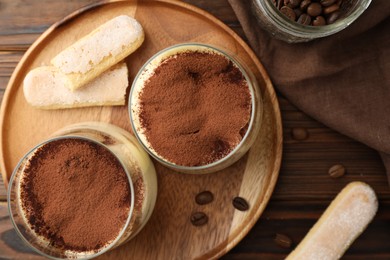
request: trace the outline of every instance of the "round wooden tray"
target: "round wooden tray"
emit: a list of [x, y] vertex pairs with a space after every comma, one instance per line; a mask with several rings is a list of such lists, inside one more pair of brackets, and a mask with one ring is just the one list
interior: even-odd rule
[[[143, 63], [156, 52], [170, 45], [185, 42], [199, 42], [212, 44], [231, 51], [248, 64], [258, 80], [264, 103], [264, 111], [262, 127], [254, 145], [246, 155], [234, 165], [221, 172], [200, 176], [175, 173], [155, 163], [159, 186], [157, 203], [150, 221], [135, 239], [101, 257], [109, 259], [129, 258], [134, 259], [172, 259], [217, 258], [224, 254], [239, 242], [256, 222], [263, 211], [273, 191], [277, 179], [281, 161], [282, 145], [282, 130], [280, 113], [275, 93], [270, 80], [263, 67], [249, 47], [236, 34], [220, 21], [202, 10], [178, 1], [111, 1], [83, 8], [50, 27], [32, 46], [21, 60], [11, 78], [4, 97], [0, 118], [1, 126], [0, 142], [1, 170], [6, 185], [13, 169], [22, 156], [36, 144], [46, 139], [55, 131], [69, 124], [86, 121], [100, 121], [109, 122], [131, 131], [127, 107], [101, 107], [46, 111], [33, 108], [27, 104], [23, 96], [22, 83], [27, 72], [33, 68], [48, 63], [53, 56], [79, 38], [106, 21], [120, 14], [134, 16], [144, 27], [146, 38], [141, 48], [126, 59], [129, 70], [130, 83]], [[199, 227], [192, 226], [189, 220], [191, 213], [203, 210], [209, 217], [209, 224]], [[212, 203], [202, 206], [196, 204], [194, 198], [196, 194], [207, 189], [214, 193], [215, 198]], [[232, 199], [238, 195], [249, 201], [250, 209], [244, 212], [233, 209]]]

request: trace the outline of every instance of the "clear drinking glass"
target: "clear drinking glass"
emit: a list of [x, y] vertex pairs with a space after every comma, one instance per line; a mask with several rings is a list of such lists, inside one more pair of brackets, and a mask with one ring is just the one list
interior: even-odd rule
[[[237, 57], [225, 50], [209, 45], [197, 43], [185, 43], [169, 47], [158, 52], [145, 63], [136, 76], [131, 89], [129, 100], [129, 113], [133, 131], [139, 141], [147, 152], [160, 163], [176, 171], [186, 173], [202, 174], [214, 172], [221, 170], [231, 165], [243, 156], [248, 150], [254, 142], [260, 130], [263, 109], [263, 105], [260, 91], [255, 77], [246, 64]], [[138, 103], [138, 97], [144, 82], [155, 68], [160, 65], [162, 60], [179, 53], [188, 51], [201, 52], [208, 52], [220, 54], [232, 61], [234, 65], [238, 67], [245, 78], [251, 95], [251, 115], [248, 128], [246, 133], [239, 144], [226, 156], [209, 164], [200, 166], [185, 166], [176, 164], [169, 161], [158, 154], [149, 143], [142, 131], [139, 115]]]

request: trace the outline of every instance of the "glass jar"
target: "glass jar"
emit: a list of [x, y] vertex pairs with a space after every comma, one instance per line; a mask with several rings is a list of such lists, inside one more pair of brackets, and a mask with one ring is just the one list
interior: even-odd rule
[[[185, 173], [204, 174], [219, 171], [229, 166], [241, 158], [248, 150], [254, 142], [260, 130], [263, 109], [263, 105], [259, 88], [256, 79], [251, 71], [239, 57], [217, 47], [198, 43], [184, 43], [171, 46], [158, 52], [145, 63], [136, 76], [132, 86], [129, 98], [129, 113], [133, 131], [139, 141], [148, 153], [161, 164], [176, 171]], [[237, 67], [244, 77], [250, 93], [251, 99], [251, 112], [247, 130], [241, 141], [235, 147], [232, 151], [222, 158], [205, 165], [193, 166], [178, 165], [166, 159], [157, 153], [147, 139], [141, 126], [140, 111], [140, 102], [138, 99], [144, 85], [153, 74], [156, 68], [169, 58], [173, 57], [178, 54], [187, 52], [205, 52], [224, 56], [228, 60], [232, 62], [233, 66]], [[170, 140], [173, 142], [176, 140]]]
[[[41, 143], [28, 152], [20, 161], [13, 173], [10, 180], [10, 186], [8, 192], [8, 207], [12, 222], [17, 233], [33, 250], [44, 256], [54, 259], [89, 259], [100, 255], [130, 240], [144, 227], [151, 215], [155, 205], [157, 194], [157, 178], [154, 166], [148, 155], [140, 146], [135, 138], [128, 132], [116, 126], [110, 124], [98, 122], [87, 122], [68, 126], [54, 133], [50, 139]], [[130, 189], [130, 206], [127, 219], [116, 238], [97, 250], [80, 252], [81, 251], [65, 250], [54, 246], [49, 239], [37, 234], [32, 228], [26, 217], [26, 213], [22, 205], [22, 200], [21, 193], [24, 174], [26, 168], [38, 150], [48, 144], [70, 139], [79, 139], [85, 142], [90, 142], [103, 148], [108, 150], [120, 164], [126, 173]]]
[[320, 26], [303, 25], [290, 19], [279, 11], [273, 2], [273, 0], [251, 0], [252, 9], [258, 21], [260, 26], [270, 33], [274, 37], [290, 43], [305, 42], [334, 34], [346, 28], [360, 16], [368, 7], [372, 0], [344, 0], [347, 4], [348, 8], [343, 12], [338, 20], [331, 24]]

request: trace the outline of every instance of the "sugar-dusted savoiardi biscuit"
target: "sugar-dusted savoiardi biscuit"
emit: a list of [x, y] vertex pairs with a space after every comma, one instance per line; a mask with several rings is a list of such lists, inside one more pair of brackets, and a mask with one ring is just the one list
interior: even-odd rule
[[25, 78], [23, 86], [24, 95], [28, 103], [35, 107], [45, 109], [51, 109], [70, 108], [92, 106], [102, 106], [125, 105], [125, 99], [126, 89], [128, 86], [128, 71], [125, 63], [121, 63], [114, 66], [87, 84], [82, 88], [72, 91], [64, 86], [67, 84], [67, 77], [56, 68], [52, 66], [39, 67], [29, 72]]
[[75, 90], [83, 86], [136, 50], [142, 43], [144, 39], [144, 32], [142, 27], [136, 19], [125, 15], [120, 15], [110, 20], [76, 42], [62, 51], [51, 60], [51, 64], [67, 77], [66, 86], [71, 90]]
[[372, 188], [367, 184], [360, 182], [352, 182], [343, 189], [332, 202], [317, 222], [297, 247], [285, 260], [300, 260], [304, 259], [327, 260], [332, 260], [339, 259], [353, 242], [363, 231], [371, 221], [377, 212], [378, 204], [376, 195]]

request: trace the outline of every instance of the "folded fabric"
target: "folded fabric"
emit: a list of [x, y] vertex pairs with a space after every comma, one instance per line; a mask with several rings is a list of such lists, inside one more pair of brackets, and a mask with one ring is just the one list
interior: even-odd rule
[[259, 26], [248, 1], [228, 0], [236, 14], [242, 26], [250, 44], [267, 70], [274, 85], [286, 98], [304, 112], [326, 125], [377, 150], [380, 154], [386, 167], [388, 179], [390, 185], [390, 15], [390, 0], [379, 0], [373, 1], [367, 10], [357, 20], [344, 30], [331, 36], [304, 43], [290, 44], [273, 38]]

